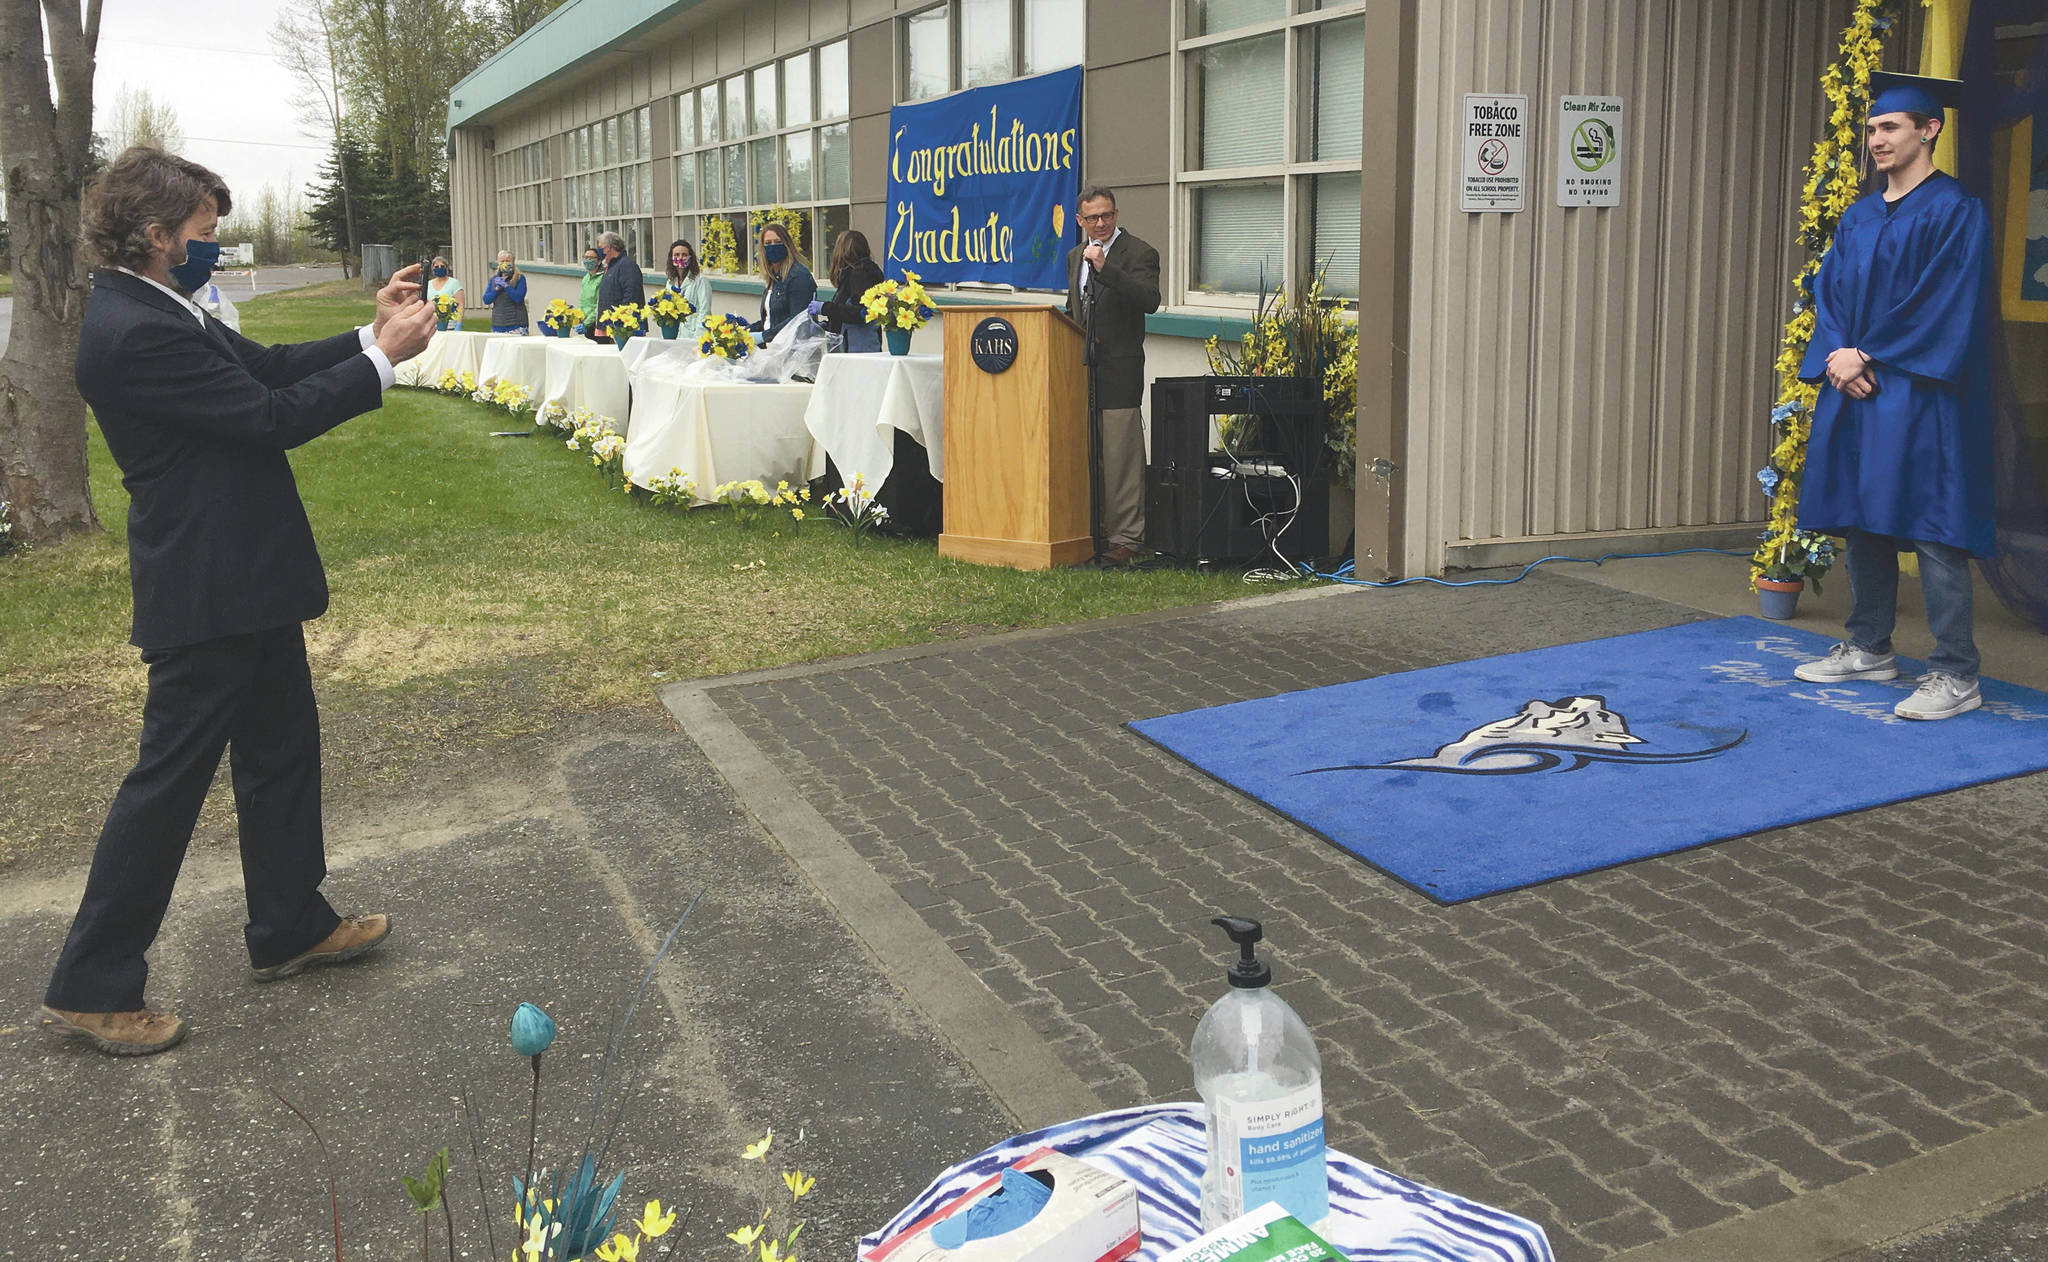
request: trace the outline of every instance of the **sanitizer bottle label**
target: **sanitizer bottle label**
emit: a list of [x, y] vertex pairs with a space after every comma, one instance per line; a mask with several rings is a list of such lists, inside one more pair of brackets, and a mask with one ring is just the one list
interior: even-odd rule
[[1269, 1201], [1279, 1203], [1290, 1215], [1305, 1223], [1319, 1222], [1328, 1214], [1328, 1183], [1322, 1102], [1319, 1083], [1284, 1095], [1256, 1101], [1220, 1099], [1215, 1105], [1220, 1154], [1225, 1166], [1218, 1181], [1221, 1216], [1228, 1220]]

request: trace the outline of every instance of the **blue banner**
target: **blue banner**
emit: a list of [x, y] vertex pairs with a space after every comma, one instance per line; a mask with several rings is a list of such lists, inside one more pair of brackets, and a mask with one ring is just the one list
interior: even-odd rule
[[956, 93], [936, 100], [892, 108], [884, 274], [893, 280], [906, 270], [916, 272], [927, 285], [975, 282], [1008, 284], [1019, 288], [1065, 290], [1065, 250], [1079, 240], [1072, 214], [1079, 187], [1082, 68], [1070, 69]]

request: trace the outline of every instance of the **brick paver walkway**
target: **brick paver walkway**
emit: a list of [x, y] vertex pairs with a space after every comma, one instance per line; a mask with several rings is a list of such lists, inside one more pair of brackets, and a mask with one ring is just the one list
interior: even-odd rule
[[[1196, 1019], [1220, 990], [1227, 943], [1206, 921], [1222, 910], [1264, 918], [1281, 990], [1319, 1037], [1333, 1144], [1388, 1168], [1537, 1218], [1564, 1259], [1586, 1259], [1711, 1224], [2048, 1108], [2048, 776], [2032, 776], [1780, 830], [1454, 907], [1440, 908], [1129, 733], [1127, 719], [1686, 621], [1697, 611], [1541, 572], [1510, 588], [1353, 592], [986, 641], [708, 685], [710, 696], [997, 995], [1016, 1007], [1108, 1105], [1191, 1097], [1186, 1048]], [[1827, 775], [1827, 750], [1760, 791], [1797, 793], [1800, 777]]]

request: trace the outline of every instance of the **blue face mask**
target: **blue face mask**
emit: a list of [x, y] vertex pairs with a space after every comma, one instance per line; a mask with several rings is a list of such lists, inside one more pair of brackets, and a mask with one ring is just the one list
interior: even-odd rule
[[449, 270], [445, 267], [435, 267], [433, 270], [433, 275], [438, 278], [447, 276]]
[[188, 240], [185, 244], [187, 258], [185, 262], [169, 269], [173, 281], [186, 293], [195, 292], [205, 284], [214, 271], [222, 250], [218, 242]]
[[780, 243], [769, 243], [764, 246], [764, 258], [771, 264], [778, 264], [784, 261], [788, 256], [788, 247]]
[[595, 273], [601, 270], [603, 262], [599, 259], [585, 259], [584, 264], [587, 272]]

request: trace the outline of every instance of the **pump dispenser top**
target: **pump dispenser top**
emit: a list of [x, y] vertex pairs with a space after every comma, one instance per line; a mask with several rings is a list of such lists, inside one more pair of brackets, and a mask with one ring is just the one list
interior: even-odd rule
[[1251, 919], [1231, 916], [1217, 916], [1211, 923], [1224, 929], [1226, 933], [1240, 948], [1240, 958], [1229, 966], [1226, 976], [1230, 986], [1240, 989], [1262, 988], [1270, 984], [1272, 978], [1271, 969], [1255, 956], [1253, 948], [1264, 936], [1260, 922]]

